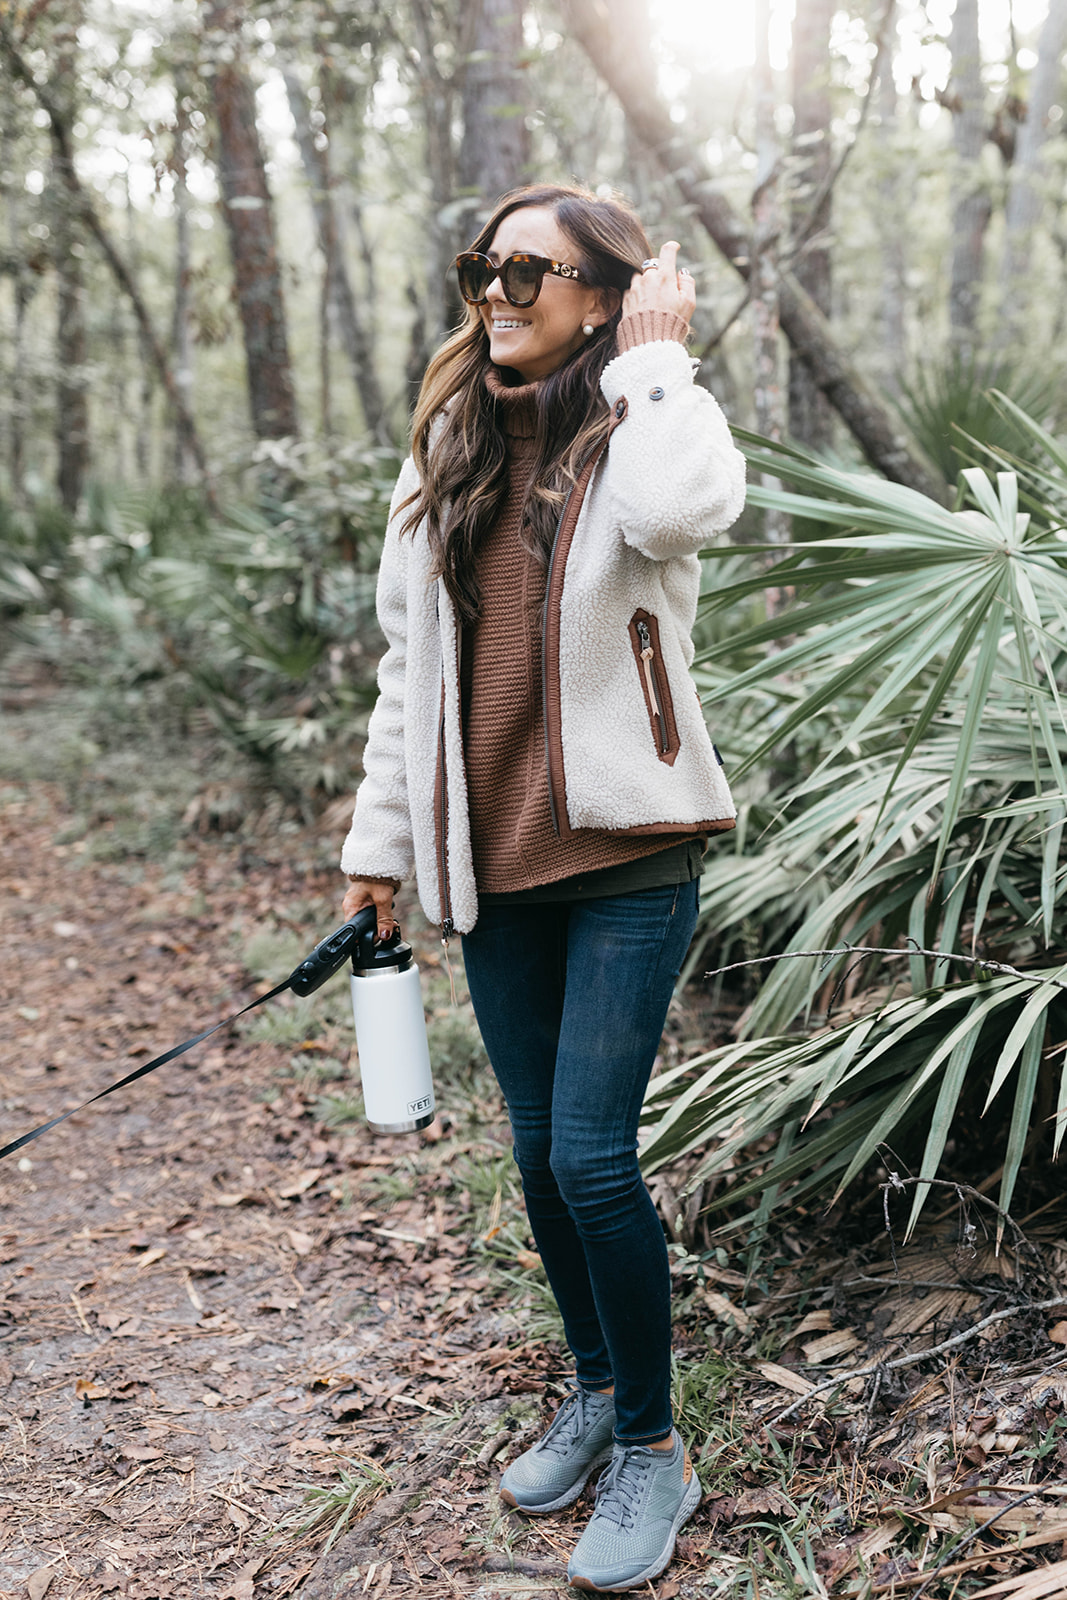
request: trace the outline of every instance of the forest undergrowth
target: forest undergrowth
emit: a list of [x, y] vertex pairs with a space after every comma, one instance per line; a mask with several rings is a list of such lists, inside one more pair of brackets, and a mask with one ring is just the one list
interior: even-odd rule
[[[196, 1052], [76, 1116], [0, 1167], [0, 1596], [58, 1600], [385, 1596], [564, 1595], [566, 1559], [590, 1504], [532, 1523], [498, 1505], [499, 1468], [541, 1431], [568, 1371], [559, 1326], [522, 1213], [502, 1106], [485, 1062], [453, 947], [459, 1002], [453, 1007], [439, 945], [405, 889], [400, 917], [420, 959], [441, 1116], [421, 1138], [374, 1139], [362, 1121], [346, 991], [339, 978], [307, 1002], [285, 997], [219, 1034]], [[651, 1180], [671, 1242], [675, 1282], [676, 1407], [706, 1492], [656, 1596], [1035, 1596], [1067, 1593], [1067, 1268], [1060, 1186], [1031, 1182], [1019, 1224], [1006, 1226], [984, 1194], [946, 1183], [905, 1247], [908, 1179], [880, 1173], [833, 1213], [785, 1207], [762, 1234], [718, 1234], [676, 1199], [684, 1175], [669, 1166]], [[115, 739], [107, 752], [79, 743], [77, 704], [44, 682], [0, 711], [0, 918], [6, 1021], [0, 1080], [5, 1138], [72, 1106], [151, 1055], [266, 992], [338, 918], [338, 815], [299, 821], [234, 764], [220, 805], [215, 750]], [[728, 1035], [697, 980], [674, 1004], [660, 1064], [667, 1068]]]

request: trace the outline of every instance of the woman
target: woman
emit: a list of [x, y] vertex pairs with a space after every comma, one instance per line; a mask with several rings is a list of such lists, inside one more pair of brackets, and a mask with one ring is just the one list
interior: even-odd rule
[[662, 1230], [636, 1164], [637, 1119], [675, 982], [696, 921], [701, 856], [709, 834], [733, 827], [734, 808], [689, 675], [701, 549], [735, 520], [744, 500], [744, 467], [714, 398], [696, 386], [684, 343], [696, 293], [671, 241], [654, 260], [641, 224], [626, 206], [576, 189], [538, 185], [508, 194], [456, 268], [469, 315], [428, 368], [413, 424], [413, 451], [395, 491], [378, 588], [378, 613], [387, 639], [352, 830], [343, 849], [346, 916], [373, 902], [383, 938], [393, 931], [392, 894], [414, 867], [426, 916], [461, 938], [471, 998], [491, 1062], [507, 1101], [529, 1219], [576, 1361], [576, 1380], [546, 1435], [505, 1470], [500, 1489], [506, 1503], [536, 1515], [570, 1504], [601, 1465], [596, 1509], [569, 1562], [572, 1584], [593, 1591], [639, 1587], [665, 1567], [701, 1492], [670, 1414], [669, 1264]]

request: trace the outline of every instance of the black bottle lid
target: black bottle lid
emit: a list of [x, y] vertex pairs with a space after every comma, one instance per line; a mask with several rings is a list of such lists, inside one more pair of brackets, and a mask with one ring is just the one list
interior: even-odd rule
[[355, 974], [362, 977], [372, 977], [379, 974], [389, 975], [406, 970], [412, 965], [413, 953], [411, 945], [403, 940], [398, 926], [390, 939], [375, 944], [375, 928], [368, 929], [359, 940], [352, 954], [352, 966]]

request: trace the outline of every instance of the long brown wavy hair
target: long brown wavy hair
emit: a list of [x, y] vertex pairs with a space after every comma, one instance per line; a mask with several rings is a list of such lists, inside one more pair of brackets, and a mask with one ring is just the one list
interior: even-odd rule
[[[620, 303], [601, 327], [565, 362], [536, 385], [535, 462], [523, 514], [523, 541], [528, 549], [547, 563], [562, 502], [582, 463], [606, 432], [610, 414], [598, 386], [604, 366], [616, 353], [616, 331], [621, 315], [621, 298], [651, 247], [639, 219], [625, 202], [568, 186], [530, 185], [505, 194], [469, 249], [486, 253], [504, 217], [527, 206], [549, 208], [572, 246], [585, 281]], [[490, 363], [489, 339], [477, 308], [467, 306], [467, 320], [444, 344], [427, 367], [412, 423], [412, 450], [421, 485], [403, 506], [410, 509], [401, 531], [409, 534], [425, 519], [436, 574], [442, 576], [462, 622], [475, 620], [481, 605], [475, 566], [478, 548], [500, 511], [507, 487], [507, 448], [498, 408], [485, 384]]]

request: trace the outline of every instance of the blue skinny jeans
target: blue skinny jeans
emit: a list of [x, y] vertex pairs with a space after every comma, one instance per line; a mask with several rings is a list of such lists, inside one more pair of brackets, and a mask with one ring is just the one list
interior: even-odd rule
[[638, 1117], [674, 986], [695, 926], [699, 890], [697, 881], [576, 902], [483, 906], [475, 930], [462, 938], [469, 990], [486, 1049], [507, 1103], [530, 1225], [560, 1311], [580, 1384], [589, 1390], [615, 1385], [616, 1440], [627, 1445], [654, 1442], [670, 1433], [670, 1281], [664, 1232], [639, 1171], [636, 1153]]

